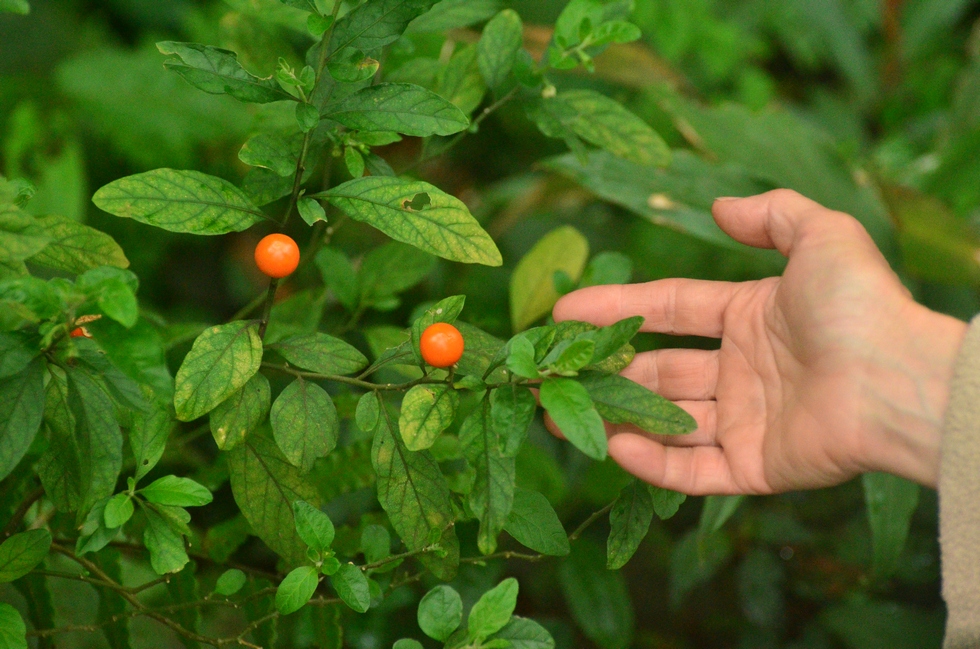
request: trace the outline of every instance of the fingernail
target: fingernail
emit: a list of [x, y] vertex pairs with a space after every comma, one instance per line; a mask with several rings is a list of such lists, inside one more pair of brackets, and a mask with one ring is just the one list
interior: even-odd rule
[[727, 196], [723, 197], [717, 197], [714, 202], [717, 202], [739, 200], [740, 197], [736, 197]]

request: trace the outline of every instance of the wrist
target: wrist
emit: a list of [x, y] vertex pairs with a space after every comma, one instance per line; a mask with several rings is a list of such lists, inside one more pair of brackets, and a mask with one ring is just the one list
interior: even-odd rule
[[893, 329], [887, 333], [889, 341], [883, 348], [866, 383], [874, 442], [868, 446], [867, 470], [888, 472], [934, 488], [938, 481], [941, 433], [955, 362], [967, 327], [966, 323], [910, 302]]

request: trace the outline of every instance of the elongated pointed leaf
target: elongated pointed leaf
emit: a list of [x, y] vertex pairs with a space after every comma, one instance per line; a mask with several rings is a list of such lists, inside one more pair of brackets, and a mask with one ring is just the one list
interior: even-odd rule
[[617, 570], [627, 563], [647, 534], [654, 512], [652, 497], [647, 485], [634, 478], [620, 493], [610, 512], [610, 524], [611, 528], [607, 543], [607, 569]]
[[79, 513], [84, 515], [97, 502], [112, 494], [122, 466], [122, 436], [115, 415], [115, 407], [109, 398], [92, 377], [82, 370], [70, 368], [67, 373], [68, 383], [68, 405], [75, 422], [75, 444], [77, 449], [80, 469], [79, 493], [81, 498]]
[[512, 509], [503, 528], [520, 543], [535, 551], [554, 556], [564, 556], [570, 552], [570, 545], [565, 531], [557, 515], [545, 496], [535, 491], [518, 488], [515, 492]]
[[499, 266], [503, 262], [496, 245], [471, 214], [465, 204], [428, 183], [397, 178], [371, 176], [350, 181], [315, 196], [324, 198], [352, 218], [369, 224], [395, 239], [412, 245], [432, 254], [454, 261]]
[[539, 395], [542, 405], [568, 440], [586, 455], [600, 461], [605, 459], [608, 449], [605, 427], [585, 388], [574, 380], [565, 378], [549, 378], [542, 383]]
[[328, 393], [318, 385], [298, 377], [277, 398], [270, 411], [270, 420], [277, 445], [289, 461], [304, 473], [311, 469], [315, 460], [326, 455], [336, 447], [339, 434], [339, 427], [336, 409]]
[[520, 16], [513, 9], [505, 9], [488, 22], [483, 31], [478, 48], [478, 66], [489, 88], [496, 88], [504, 82], [512, 69], [523, 43], [523, 26]]
[[325, 374], [353, 374], [365, 368], [368, 362], [362, 353], [344, 341], [326, 334], [317, 332], [312, 334], [293, 336], [269, 346], [296, 367], [315, 372]]
[[159, 575], [180, 572], [189, 561], [181, 532], [164, 512], [164, 508], [146, 504], [143, 508], [147, 524], [143, 536], [145, 545], [150, 555], [151, 568]]
[[745, 497], [744, 495], [709, 495], [705, 499], [699, 523], [698, 533], [700, 538], [704, 538], [719, 530], [731, 517], [741, 504]]
[[297, 532], [302, 540], [313, 550], [317, 552], [324, 552], [329, 549], [333, 542], [335, 535], [335, 527], [327, 514], [309, 504], [301, 500], [293, 503], [293, 508]]
[[618, 375], [607, 375], [588, 373], [580, 376], [578, 380], [588, 393], [600, 415], [607, 421], [614, 423], [629, 423], [649, 432], [660, 434], [686, 434], [696, 429], [696, 422], [689, 414], [678, 406], [638, 384]]
[[467, 128], [470, 122], [460, 109], [445, 99], [431, 91], [417, 85], [400, 83], [384, 83], [365, 88], [326, 108], [323, 115], [353, 130], [364, 131], [392, 131], [412, 136], [452, 135]]
[[49, 240], [48, 244], [29, 260], [34, 263], [70, 273], [80, 273], [104, 265], [125, 268], [129, 267], [129, 262], [120, 246], [107, 234], [68, 218], [56, 215], [48, 215], [36, 218], [36, 224], [39, 229]]
[[283, 580], [278, 587], [276, 594], [276, 607], [281, 614], [287, 615], [295, 612], [307, 604], [312, 597], [317, 587], [319, 578], [316, 568], [312, 566], [301, 566], [291, 571]]
[[513, 505], [516, 473], [515, 459], [502, 456], [489, 419], [490, 404], [488, 399], [484, 399], [462, 425], [458, 436], [467, 460], [477, 473], [469, 498], [470, 507], [480, 520], [478, 543], [480, 551], [485, 554], [494, 553], [497, 545], [497, 537], [506, 524]]
[[509, 621], [515, 608], [519, 587], [516, 578], [508, 578], [481, 596], [471, 609], [468, 619], [468, 630], [471, 637], [482, 640], [502, 629]]
[[337, 21], [330, 42], [330, 52], [335, 53], [346, 47], [353, 47], [366, 52], [374, 51], [397, 40], [411, 21], [426, 12], [435, 4], [436, 0], [377, 0], [360, 5]]
[[193, 43], [167, 42], [156, 43], [161, 53], [175, 57], [165, 62], [164, 67], [175, 72], [199, 89], [212, 94], [228, 94], [243, 102], [264, 103], [283, 100], [293, 100], [292, 96], [282, 90], [273, 78], [259, 78], [246, 71], [238, 61], [236, 53], [229, 50]]
[[255, 534], [290, 564], [295, 565], [305, 560], [306, 546], [296, 533], [292, 503], [302, 499], [316, 508], [320, 505], [320, 497], [313, 485], [304, 480], [298, 469], [289, 463], [268, 434], [261, 429], [247, 437], [243, 443], [227, 454], [231, 486], [236, 502]]
[[[7, 603], [0, 603], [0, 645], [6, 649], [27, 649], [26, 626], [17, 609]], [[28, 10], [26, 2], [21, 4], [15, 4], [10, 10], [26, 14]], [[0, 4], [0, 9], [8, 9]], [[19, 3], [20, 0], [14, 0]]]
[[912, 516], [918, 504], [920, 489], [918, 485], [907, 480], [886, 473], [870, 473], [862, 476], [868, 520], [872, 531], [872, 569], [877, 577], [889, 577], [899, 566], [901, 556], [906, 544]]
[[439, 542], [447, 554], [445, 558], [422, 554], [426, 566], [442, 579], [448, 579], [455, 574], [459, 558], [459, 545], [454, 531], [450, 526], [454, 519], [448, 485], [435, 460], [428, 451], [416, 452], [409, 451], [401, 440], [390, 414], [383, 406], [376, 430], [372, 450], [372, 461], [377, 477], [378, 500], [387, 513], [393, 527], [410, 551], [419, 550], [428, 546], [433, 533], [445, 530]]
[[191, 479], [171, 475], [161, 477], [139, 491], [147, 501], [158, 504], [182, 507], [202, 506], [212, 502], [213, 496], [207, 488]]
[[208, 328], [195, 341], [175, 377], [174, 403], [178, 420], [190, 421], [209, 412], [247, 383], [258, 370], [261, 363], [263, 349], [256, 322], [239, 321]]
[[37, 357], [18, 373], [0, 381], [0, 480], [8, 476], [19, 463], [30, 447], [40, 427], [44, 410], [44, 361]]
[[205, 235], [215, 235], [244, 230], [263, 219], [264, 215], [241, 190], [225, 180], [195, 171], [159, 169], [116, 180], [98, 190], [92, 198], [97, 207], [116, 216], [129, 218], [174, 232], [184, 232]]

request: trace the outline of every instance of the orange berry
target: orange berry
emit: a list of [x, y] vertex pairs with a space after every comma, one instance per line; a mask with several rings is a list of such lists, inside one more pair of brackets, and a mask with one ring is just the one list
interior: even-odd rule
[[254, 256], [256, 264], [261, 272], [272, 278], [283, 278], [293, 273], [299, 264], [300, 252], [296, 242], [289, 236], [282, 234], [270, 234], [262, 239], [256, 246]]
[[434, 367], [441, 368], [449, 367], [459, 361], [464, 351], [464, 338], [458, 329], [449, 323], [435, 323], [425, 329], [420, 338], [420, 351], [425, 362]]
[[80, 326], [72, 330], [69, 334], [71, 338], [79, 338], [77, 337], [92, 338], [86, 327]]

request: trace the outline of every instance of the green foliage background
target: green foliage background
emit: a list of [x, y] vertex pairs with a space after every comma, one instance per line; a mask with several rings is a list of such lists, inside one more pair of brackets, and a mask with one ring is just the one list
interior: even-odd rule
[[[980, 6], [969, 0], [783, 0], [645, 0], [607, 4], [641, 29], [640, 40], [591, 49], [573, 70], [564, 58], [509, 99], [512, 77], [487, 90], [488, 68], [477, 63], [480, 32], [497, 34], [505, 52], [509, 14], [487, 21], [509, 7], [523, 20], [523, 46], [533, 58], [544, 56], [563, 0], [443, 0], [452, 10], [424, 17], [379, 56], [383, 81], [422, 85], [442, 99], [439, 122], [402, 126], [400, 142], [324, 143], [328, 163], [310, 166], [309, 195], [348, 181], [364, 164], [377, 177], [380, 160], [440, 189], [401, 189], [454, 210], [458, 197], [497, 244], [502, 266], [463, 265], [395, 244], [367, 224], [341, 217], [349, 195], [302, 201], [287, 228], [305, 250], [321, 203], [329, 223], [312, 230], [331, 247], [283, 284], [265, 337], [287, 361], [321, 352], [334, 364], [321, 373], [352, 374], [405, 340], [402, 332], [446, 296], [467, 296], [459, 322], [469, 344], [509, 336], [543, 320], [558, 294], [580, 285], [679, 276], [740, 281], [780, 272], [779, 256], [731, 244], [710, 221], [711, 200], [786, 186], [859, 218], [922, 303], [965, 319], [980, 311]], [[64, 633], [28, 637], [31, 646], [189, 646], [196, 643], [143, 615], [91, 628], [133, 608], [127, 596], [208, 637], [241, 637], [259, 646], [386, 647], [405, 635], [421, 640], [456, 604], [415, 612], [446, 556], [425, 555], [389, 562], [389, 524], [378, 502], [369, 430], [397, 414], [362, 400], [359, 385], [304, 383], [273, 372], [267, 379], [217, 381], [210, 402], [245, 387], [207, 420], [180, 424], [161, 439], [171, 417], [128, 413], [120, 419], [128, 442], [112, 461], [142, 481], [144, 522], [89, 558], [107, 577], [146, 593], [116, 592], [60, 576], [78, 569], [55, 551], [37, 566], [0, 565], [0, 601], [14, 606], [31, 630], [61, 628]], [[473, 519], [455, 525], [465, 561], [452, 582], [468, 610], [482, 593], [509, 593], [511, 575], [521, 582], [516, 614], [540, 621], [559, 647], [792, 647], [797, 649], [939, 647], [942, 629], [935, 494], [880, 475], [817, 492], [744, 499], [687, 499], [638, 487], [610, 461], [598, 462], [547, 435], [537, 414], [512, 468], [522, 511], [556, 512], [567, 533], [595, 520], [579, 534], [534, 537], [533, 520], [505, 525], [494, 559], [491, 536]], [[98, 344], [132, 381], [105, 377], [113, 400], [137, 405], [167, 391], [197, 336], [259, 305], [268, 284], [250, 259], [255, 244], [274, 224], [208, 237], [166, 231], [103, 212], [90, 200], [98, 188], [161, 167], [202, 172], [239, 186], [258, 205], [264, 166], [289, 172], [294, 158], [249, 137], [291, 129], [294, 111], [202, 93], [173, 72], [175, 43], [197, 42], [233, 50], [250, 74], [271, 77], [280, 56], [299, 74], [312, 44], [306, 13], [332, 4], [301, 0], [41, 1], [0, 0], [0, 38], [0, 174], [37, 187], [25, 211], [87, 224], [118, 241], [133, 274], [100, 270], [82, 276], [90, 308], [105, 315], [76, 353], [96, 367]], [[72, 499], [44, 468], [59, 439], [59, 422], [49, 419], [24, 459], [0, 484], [0, 522], [6, 537], [28, 525], [52, 528], [56, 542], [96, 539], [103, 522], [133, 515], [129, 496], [101, 503], [89, 521], [54, 509]], [[238, 512], [241, 501], [267, 497], [235, 481], [266, 460], [292, 490], [289, 499], [321, 504], [333, 522], [326, 541], [281, 519], [282, 545], [257, 539]], [[348, 606], [322, 606], [279, 617], [274, 586], [298, 563], [296, 534], [325, 561], [362, 555], [377, 583], [414, 579], [378, 598], [359, 571], [334, 567], [328, 581]], [[216, 432], [215, 417], [266, 419], [262, 402], [284, 389], [312, 391], [316, 417], [273, 406], [272, 431], [334, 419], [321, 448], [295, 448], [287, 463], [271, 437], [256, 435], [244, 447]], [[68, 372], [64, 389], [48, 389], [48, 401], [83, 394], [74, 422], [119, 441], [113, 402], [84, 372]], [[448, 442], [436, 448], [454, 492], [478, 459]], [[637, 350], [679, 345], [711, 347], [712, 341], [641, 334], [632, 341]], [[459, 260], [495, 263], [491, 244], [431, 252]], [[417, 364], [384, 367], [373, 380], [402, 384], [419, 378]], [[85, 247], [108, 265], [125, 266], [114, 247], [102, 240]], [[241, 599], [239, 607], [179, 607], [228, 592]], [[39, 277], [72, 276], [90, 268], [84, 258], [46, 270]], [[474, 441], [451, 408], [443, 438]], [[212, 407], [188, 405], [178, 392], [177, 418], [191, 420]], [[51, 537], [11, 536], [44, 557]], [[341, 337], [349, 344], [326, 350], [323, 339], [295, 339], [318, 331]], [[272, 195], [267, 213], [280, 219], [290, 187]], [[236, 340], [256, 335], [242, 322], [214, 335]], [[395, 550], [429, 548], [428, 526]], [[366, 130], [360, 106], [349, 107], [343, 125]], [[477, 131], [455, 140], [468, 115], [481, 116]], [[17, 629], [10, 607], [0, 606], [0, 630]], [[36, 360], [21, 376], [28, 387], [42, 380]], [[18, 299], [0, 291], [7, 319]], [[531, 543], [537, 551], [553, 556], [522, 561]], [[113, 481], [95, 466], [88, 480]], [[289, 96], [273, 81], [262, 92]], [[181, 563], [184, 533], [192, 564]], [[30, 419], [41, 403], [16, 410]], [[177, 508], [195, 507], [189, 525]], [[20, 646], [0, 632], [0, 647]], [[107, 493], [128, 491], [120, 479]], [[415, 393], [412, 404], [438, 397]], [[138, 277], [138, 314], [131, 293]]]

